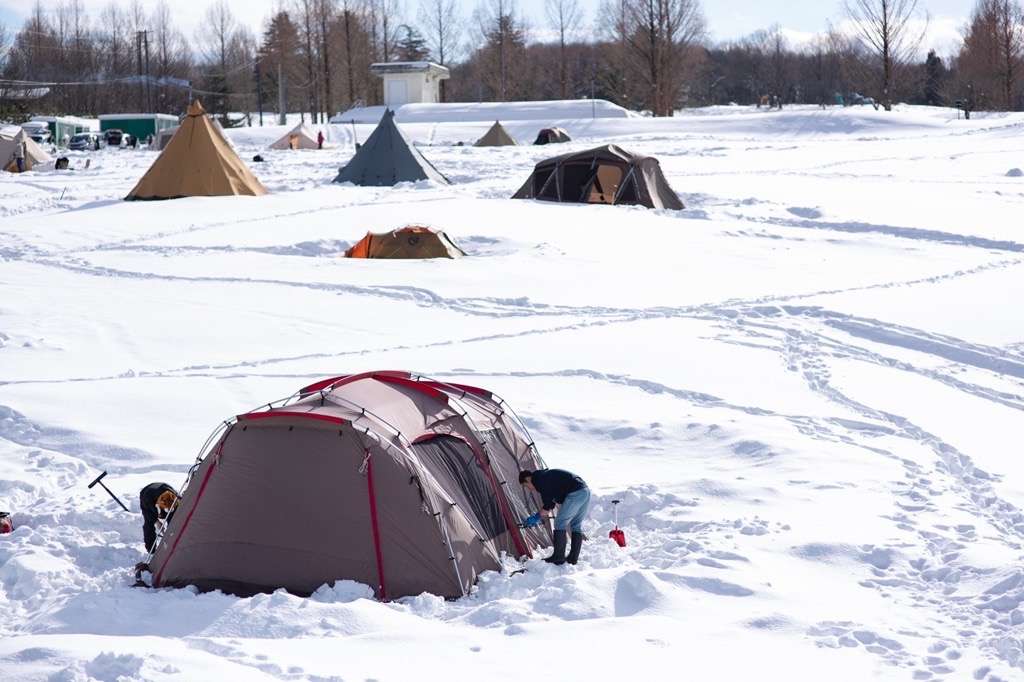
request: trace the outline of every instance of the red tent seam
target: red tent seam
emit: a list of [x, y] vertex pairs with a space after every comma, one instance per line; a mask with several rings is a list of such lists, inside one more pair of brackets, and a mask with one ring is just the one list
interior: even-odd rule
[[373, 474], [373, 458], [367, 450], [367, 480], [372, 531], [375, 551], [379, 585], [380, 601], [387, 601], [382, 553], [380, 541], [380, 537]]

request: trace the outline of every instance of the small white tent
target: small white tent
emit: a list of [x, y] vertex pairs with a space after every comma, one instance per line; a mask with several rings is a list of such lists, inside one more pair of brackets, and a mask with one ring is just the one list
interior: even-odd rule
[[302, 122], [274, 143], [270, 145], [269, 149], [318, 149], [319, 147], [315, 133]]

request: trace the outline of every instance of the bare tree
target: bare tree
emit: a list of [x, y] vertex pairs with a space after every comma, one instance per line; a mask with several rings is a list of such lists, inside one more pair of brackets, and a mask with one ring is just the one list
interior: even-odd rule
[[418, 13], [418, 19], [423, 28], [423, 32], [431, 49], [433, 60], [444, 66], [457, 56], [456, 52], [458, 39], [461, 32], [461, 21], [456, 0], [421, 0]]
[[998, 59], [998, 73], [1001, 83], [1005, 109], [1010, 110], [1015, 109], [1015, 94], [1017, 87], [1017, 77], [1024, 54], [1024, 11], [1017, 0], [991, 0]]
[[546, 0], [545, 8], [549, 22], [553, 29], [557, 31], [559, 36], [559, 72], [560, 98], [565, 100], [568, 96], [567, 69], [567, 42], [573, 39], [581, 24], [583, 16], [578, 0]]
[[915, 23], [919, 18], [917, 8], [918, 0], [845, 0], [845, 10], [861, 41], [881, 62], [881, 100], [886, 111], [892, 111], [892, 94], [896, 72], [914, 56], [920, 47], [927, 29], [927, 15], [918, 27]]
[[[460, 17], [456, 0], [420, 0], [418, 19], [430, 49], [433, 60], [442, 65], [447, 65], [453, 58], [457, 57], [458, 40], [462, 29], [462, 21]], [[440, 98], [442, 102], [447, 100], [447, 80], [442, 80], [440, 84]]]
[[655, 116], [669, 116], [680, 102], [684, 91], [684, 81], [694, 65], [698, 54], [697, 49], [706, 36], [706, 27], [699, 0], [620, 0], [603, 14], [612, 24], [606, 29], [615, 41], [625, 45], [625, 56], [630, 60], [631, 76], [641, 79], [646, 90], [645, 102]]
[[398, 32], [401, 25], [401, 6], [399, 0], [368, 0], [368, 9], [371, 37], [375, 53], [374, 58], [385, 62], [390, 61], [393, 55], [395, 45], [398, 41]]
[[293, 5], [299, 31], [301, 56], [305, 67], [307, 103], [311, 118], [311, 122], [317, 123], [321, 112], [319, 104], [320, 83], [317, 77], [317, 65], [319, 61], [317, 50], [319, 43], [317, 31], [318, 27], [315, 10], [316, 0], [294, 0]]

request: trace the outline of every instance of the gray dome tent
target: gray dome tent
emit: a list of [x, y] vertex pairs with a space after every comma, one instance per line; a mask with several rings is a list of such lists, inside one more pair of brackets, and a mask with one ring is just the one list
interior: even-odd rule
[[539, 508], [540, 499], [518, 484], [517, 471], [544, 466], [523, 424], [501, 399], [482, 389], [430, 380], [407, 372], [385, 371], [330, 378], [305, 387], [288, 399], [239, 416], [214, 433], [184, 484], [180, 501], [149, 561], [154, 587], [196, 587], [245, 595], [282, 589], [306, 596], [323, 584], [346, 578], [371, 585], [379, 598], [386, 599], [428, 592], [446, 597], [465, 596], [482, 570], [499, 570], [501, 553], [530, 557], [532, 548], [551, 546], [548, 528], [519, 528], [519, 520]]
[[605, 145], [594, 149], [562, 155], [544, 160], [537, 164], [532, 174], [512, 198], [533, 199], [570, 203], [617, 204], [641, 205], [651, 208], [684, 209], [684, 205], [667, 181], [656, 158], [644, 156], [627, 151], [615, 145]]
[[394, 122], [394, 112], [387, 109], [377, 127], [345, 167], [341, 169], [334, 182], [339, 183], [349, 182], [364, 186], [391, 186], [401, 182], [411, 182], [430, 180], [444, 184], [450, 184], [449, 180], [432, 165], [405, 137]]

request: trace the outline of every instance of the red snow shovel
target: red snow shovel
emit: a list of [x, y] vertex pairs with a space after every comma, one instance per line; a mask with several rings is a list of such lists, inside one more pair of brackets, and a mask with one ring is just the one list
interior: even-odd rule
[[626, 547], [626, 538], [624, 532], [619, 527], [617, 517], [617, 507], [621, 500], [612, 500], [611, 504], [613, 504], [615, 528], [609, 532], [609, 537], [620, 547]]

